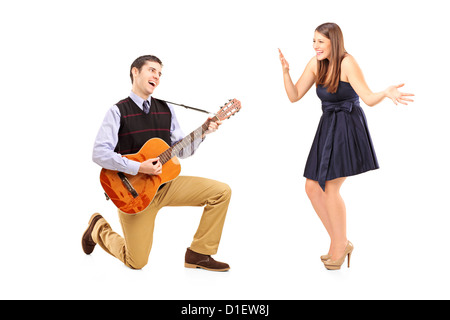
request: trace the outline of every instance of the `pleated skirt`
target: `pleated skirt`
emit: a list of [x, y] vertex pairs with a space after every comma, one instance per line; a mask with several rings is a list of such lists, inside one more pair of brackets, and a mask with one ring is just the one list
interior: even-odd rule
[[[378, 169], [379, 165], [369, 131], [367, 121], [363, 109], [358, 105], [354, 105], [351, 112], [324, 112], [321, 117], [319, 123], [304, 170], [304, 177], [318, 182], [325, 191], [325, 182], [333, 179], [355, 175], [371, 170]], [[331, 142], [329, 137], [331, 133]]]

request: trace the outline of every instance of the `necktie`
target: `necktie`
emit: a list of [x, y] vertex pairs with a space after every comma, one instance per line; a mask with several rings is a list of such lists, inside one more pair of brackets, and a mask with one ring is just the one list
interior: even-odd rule
[[143, 104], [143, 110], [145, 114], [148, 114], [150, 109], [149, 103], [146, 99]]

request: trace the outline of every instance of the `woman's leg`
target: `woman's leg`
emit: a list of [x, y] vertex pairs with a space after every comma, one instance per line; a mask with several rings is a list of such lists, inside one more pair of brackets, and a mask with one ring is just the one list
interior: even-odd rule
[[331, 241], [330, 248], [328, 254], [336, 256], [337, 253], [339, 258], [342, 253], [347, 243], [346, 230], [346, 211], [344, 202], [340, 194], [340, 188], [345, 180], [345, 177], [332, 180], [326, 182], [325, 192], [322, 190], [317, 181], [307, 179], [305, 189], [314, 209], [328, 233]]
[[324, 205], [328, 214], [328, 220], [330, 224], [329, 226], [331, 230], [331, 239], [330, 254], [336, 259], [340, 258], [343, 254], [348, 241], [347, 237], [346, 218], [346, 209], [345, 204], [340, 194], [340, 189], [345, 179], [345, 177], [332, 180], [326, 182], [324, 196]]
[[[306, 179], [305, 190], [309, 198], [314, 209], [321, 221], [329, 235], [331, 241], [332, 237], [332, 233], [331, 224], [328, 213], [327, 208], [325, 204], [325, 194], [319, 185], [317, 181]], [[327, 253], [330, 254], [330, 251]], [[331, 251], [331, 246], [330, 249]]]

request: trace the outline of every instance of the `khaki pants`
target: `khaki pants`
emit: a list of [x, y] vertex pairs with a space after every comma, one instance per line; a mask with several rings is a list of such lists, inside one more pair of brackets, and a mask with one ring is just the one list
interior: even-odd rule
[[158, 192], [150, 205], [143, 211], [137, 214], [127, 214], [119, 210], [119, 216], [123, 231], [124, 237], [113, 231], [105, 219], [100, 219], [96, 224], [92, 233], [92, 239], [106, 251], [120, 260], [129, 267], [135, 269], [141, 269], [147, 264], [153, 240], [154, 223], [156, 215], [161, 208], [167, 206], [205, 206], [199, 226], [190, 247], [193, 251], [211, 256], [217, 252], [231, 195], [231, 191], [228, 185], [214, 180], [196, 177], [180, 176], [174, 180], [168, 183]]

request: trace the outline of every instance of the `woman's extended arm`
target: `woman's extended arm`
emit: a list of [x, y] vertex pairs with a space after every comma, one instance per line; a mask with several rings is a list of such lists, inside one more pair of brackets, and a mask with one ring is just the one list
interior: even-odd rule
[[279, 48], [279, 55], [282, 66], [283, 72], [283, 76], [285, 89], [289, 99], [292, 103], [298, 101], [305, 95], [315, 82], [316, 77], [314, 71], [316, 68], [316, 59], [315, 57], [310, 60], [300, 78], [295, 85], [292, 80], [289, 73], [289, 65]]
[[413, 100], [405, 97], [410, 96], [414, 96], [414, 94], [399, 92], [398, 88], [402, 87], [404, 84], [397, 85], [389, 87], [383, 91], [375, 93], [370, 90], [365, 80], [362, 72], [359, 66], [356, 61], [351, 55], [347, 55], [343, 60], [341, 65], [342, 71], [348, 79], [352, 87], [364, 102], [366, 104], [369, 106], [374, 106], [382, 101], [386, 97], [391, 99], [396, 105], [399, 103], [407, 105], [407, 102], [413, 102]]

